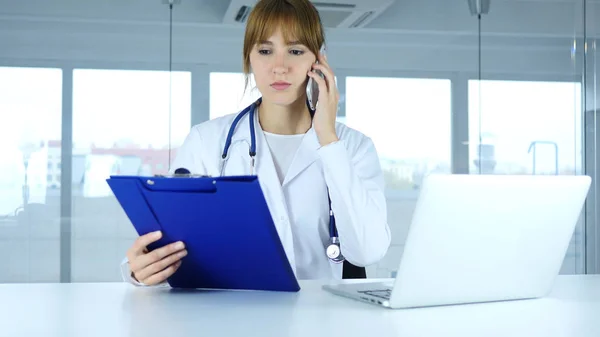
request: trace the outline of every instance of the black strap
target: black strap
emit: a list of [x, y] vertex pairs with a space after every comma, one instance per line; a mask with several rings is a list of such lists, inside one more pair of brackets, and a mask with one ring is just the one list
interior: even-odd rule
[[359, 267], [352, 264], [346, 260], [344, 260], [343, 265], [343, 270], [342, 279], [365, 279], [367, 278], [366, 274], [366, 270], [365, 267]]

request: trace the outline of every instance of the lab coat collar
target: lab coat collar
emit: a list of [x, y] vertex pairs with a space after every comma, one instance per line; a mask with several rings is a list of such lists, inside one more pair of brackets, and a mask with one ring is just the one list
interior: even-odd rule
[[318, 159], [317, 151], [320, 147], [320, 144], [314, 128], [311, 127], [303, 138], [303, 139], [289, 168], [283, 183], [283, 187], [287, 184], [299, 174], [307, 168]]
[[[258, 110], [255, 116], [256, 146], [256, 173], [259, 174], [261, 180], [268, 179], [269, 186], [280, 185], [286, 186], [288, 183], [318, 159], [318, 155], [317, 150], [321, 147], [313, 126], [308, 130], [299, 147], [285, 177], [283, 184], [280, 184], [271, 154], [265, 136], [258, 119]], [[250, 144], [251, 140], [250, 132], [249, 119], [250, 114], [246, 114], [238, 125], [232, 138], [233, 141], [243, 140]]]

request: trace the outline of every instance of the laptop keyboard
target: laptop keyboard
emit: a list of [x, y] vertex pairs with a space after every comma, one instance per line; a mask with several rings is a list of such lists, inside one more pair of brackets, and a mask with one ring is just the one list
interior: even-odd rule
[[379, 290], [370, 290], [358, 291], [358, 293], [364, 294], [368, 295], [387, 300], [389, 300], [391, 295], [391, 289], [383, 289]]

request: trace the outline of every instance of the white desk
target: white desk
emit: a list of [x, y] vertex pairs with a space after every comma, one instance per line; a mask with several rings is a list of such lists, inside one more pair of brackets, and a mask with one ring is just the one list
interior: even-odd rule
[[168, 337], [191, 336], [207, 337], [218, 336], [316, 336], [338, 337], [353, 336], [434, 336], [487, 337], [494, 336], [527, 337], [542, 336], [546, 337], [561, 336], [600, 337], [600, 275], [594, 276], [560, 276], [551, 295], [545, 299], [483, 304], [400, 310], [386, 309], [332, 295], [321, 290], [318, 282], [302, 282], [303, 289], [297, 293], [175, 291], [169, 288], [141, 289], [122, 283], [86, 284], [0, 284], [0, 336], [105, 337], [136, 336], [144, 337], [161, 336]]

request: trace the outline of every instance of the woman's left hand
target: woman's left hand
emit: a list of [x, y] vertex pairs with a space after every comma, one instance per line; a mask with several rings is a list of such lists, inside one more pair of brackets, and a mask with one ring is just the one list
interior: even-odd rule
[[325, 55], [321, 54], [318, 59], [319, 63], [313, 64], [312, 70], [319, 70], [323, 73], [325, 78], [320, 77], [315, 71], [308, 71], [308, 76], [312, 77], [318, 85], [319, 89], [318, 101], [315, 113], [313, 119], [313, 124], [321, 146], [324, 146], [338, 140], [335, 127], [338, 104], [340, 96], [335, 81], [335, 76], [328, 63]]

